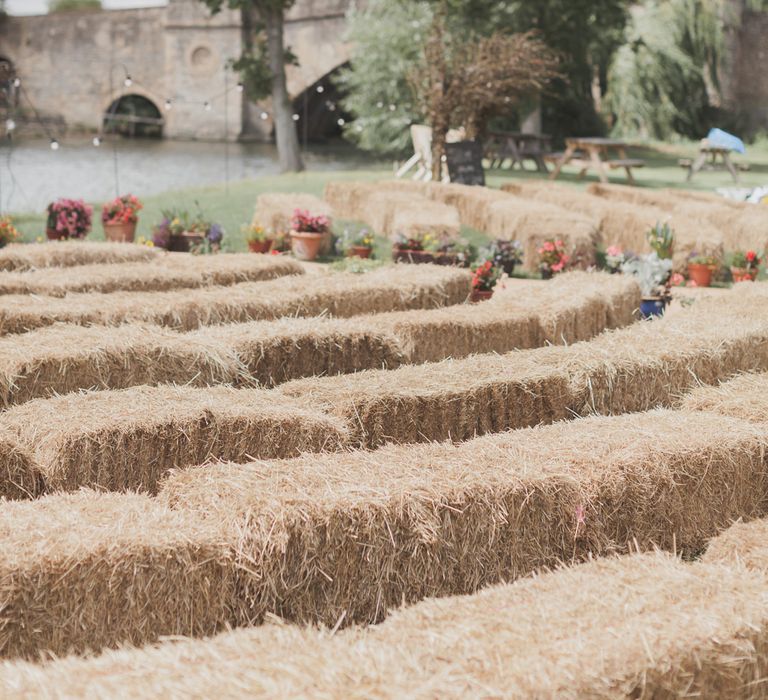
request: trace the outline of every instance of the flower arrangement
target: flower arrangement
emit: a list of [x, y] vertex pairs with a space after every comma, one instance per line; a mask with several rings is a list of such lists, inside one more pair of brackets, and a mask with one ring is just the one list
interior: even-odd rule
[[688, 261], [689, 264], [698, 265], [703, 265], [712, 268], [717, 268], [720, 264], [719, 260], [716, 256], [701, 255], [693, 251], [689, 256]]
[[15, 241], [20, 237], [20, 233], [14, 226], [9, 216], [0, 216], [0, 249], [6, 245]]
[[628, 258], [620, 246], [616, 245], [612, 245], [607, 248], [605, 254], [605, 265], [607, 270], [611, 273], [618, 273], [621, 271], [621, 267]]
[[554, 274], [562, 272], [567, 264], [570, 260], [570, 256], [566, 255], [564, 243], [561, 239], [547, 239], [537, 251], [539, 258], [539, 267], [543, 277], [549, 277]]
[[406, 236], [402, 233], [398, 233], [394, 244], [395, 249], [401, 251], [423, 251], [431, 249], [438, 244], [439, 240], [437, 236], [430, 232], [419, 232], [410, 236]]
[[622, 265], [622, 273], [635, 276], [640, 286], [643, 299], [666, 299], [668, 293], [665, 285], [670, 278], [672, 270], [672, 259], [663, 259], [655, 252], [633, 258]]
[[662, 224], [658, 221], [656, 225], [649, 230], [646, 235], [647, 240], [652, 250], [655, 251], [660, 259], [671, 259], [674, 246], [674, 234], [672, 229], [667, 222]]
[[53, 239], [83, 238], [91, 230], [93, 208], [81, 200], [63, 198], [49, 204], [47, 210], [48, 214], [46, 226], [48, 238]]
[[373, 247], [374, 241], [374, 236], [367, 228], [363, 228], [355, 233], [350, 233], [348, 237], [347, 236], [348, 231], [345, 229], [345, 243], [348, 247], [353, 246], [365, 248], [369, 248]]
[[162, 221], [153, 228], [153, 242], [155, 246], [183, 252], [209, 253], [218, 252], [225, 232], [222, 225], [209, 221], [199, 210], [195, 216], [190, 216], [186, 211], [168, 210], [162, 210]]
[[134, 195], [128, 194], [116, 198], [110, 202], [104, 204], [102, 208], [102, 223], [107, 225], [118, 224], [132, 224], [137, 222], [138, 218], [138, 212], [144, 207], [139, 199]]
[[309, 211], [296, 209], [291, 220], [291, 229], [296, 232], [308, 233], [325, 234], [330, 231], [331, 224], [330, 217], [323, 215], [313, 216]]
[[759, 267], [763, 261], [761, 257], [753, 250], [749, 250], [745, 252], [737, 251], [733, 254], [731, 262], [731, 271], [734, 282], [747, 281], [754, 281], [757, 277], [759, 271]]
[[487, 260], [474, 266], [473, 267], [472, 287], [473, 291], [488, 292], [492, 291], [501, 274], [501, 270], [493, 264], [492, 260]]
[[521, 263], [523, 258], [522, 247], [520, 242], [500, 239], [496, 239], [483, 252], [487, 259], [492, 260], [493, 264], [509, 275], [513, 273], [515, 266]]
[[672, 274], [669, 280], [669, 285], [672, 287], [686, 287], [686, 279], [684, 275], [678, 272]]
[[271, 239], [271, 237], [268, 233], [265, 227], [257, 223], [253, 223], [243, 227], [242, 230], [245, 235], [245, 238], [248, 243], [254, 242], [255, 243], [263, 243]]

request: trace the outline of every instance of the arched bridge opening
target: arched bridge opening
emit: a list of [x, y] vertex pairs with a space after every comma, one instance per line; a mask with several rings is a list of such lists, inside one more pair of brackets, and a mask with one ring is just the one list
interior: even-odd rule
[[103, 129], [105, 133], [113, 133], [130, 138], [162, 138], [165, 121], [159, 109], [150, 99], [138, 94], [126, 94], [112, 102], [103, 117]]

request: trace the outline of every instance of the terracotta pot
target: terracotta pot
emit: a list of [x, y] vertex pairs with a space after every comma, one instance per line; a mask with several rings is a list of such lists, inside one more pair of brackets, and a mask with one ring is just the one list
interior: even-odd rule
[[483, 290], [473, 289], [471, 294], [470, 301], [472, 303], [477, 303], [481, 301], [489, 300], [493, 295], [493, 290]]
[[346, 252], [347, 257], [356, 257], [365, 259], [369, 258], [372, 252], [372, 247], [352, 245], [348, 248]]
[[131, 243], [134, 241], [137, 222], [130, 223], [104, 223], [103, 226], [106, 240], [112, 242], [118, 242]]
[[758, 269], [753, 269], [730, 267], [732, 277], [734, 282], [751, 281], [755, 281], [758, 274]]
[[700, 287], [709, 287], [711, 283], [712, 275], [714, 271], [712, 265], [689, 263], [688, 268], [688, 275], [690, 280]]
[[63, 233], [59, 233], [54, 229], [46, 228], [46, 235], [48, 240], [64, 240], [68, 239], [68, 235]]
[[393, 249], [393, 257], [394, 261], [399, 262], [416, 264], [431, 263], [435, 261], [435, 256], [431, 253], [423, 250]]
[[250, 252], [264, 254], [269, 252], [271, 248], [273, 243], [273, 239], [268, 239], [261, 241], [253, 240], [248, 242], [248, 247]]
[[188, 252], [194, 247], [203, 243], [205, 236], [198, 233], [188, 232], [184, 232], [177, 235], [171, 235], [167, 250], [171, 252]]
[[297, 259], [307, 261], [313, 261], [317, 256], [324, 238], [325, 234], [305, 232], [297, 232], [295, 231], [291, 233], [291, 245], [293, 254]]

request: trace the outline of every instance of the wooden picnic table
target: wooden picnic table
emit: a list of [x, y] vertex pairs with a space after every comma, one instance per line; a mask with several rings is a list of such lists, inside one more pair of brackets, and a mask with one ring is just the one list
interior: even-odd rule
[[[621, 140], [593, 137], [566, 138], [566, 150], [556, 161], [555, 169], [550, 175], [550, 180], [558, 177], [564, 165], [571, 164], [580, 168], [579, 177], [584, 177], [588, 169], [594, 169], [603, 183], [608, 182], [607, 169], [625, 168], [627, 178], [631, 185], [635, 183], [632, 172], [632, 168], [644, 167], [645, 162], [639, 159], [633, 159], [628, 157], [626, 152], [627, 144]], [[606, 158], [611, 151], [615, 151], [619, 158]]]
[[486, 156], [490, 161], [490, 167], [500, 166], [508, 157], [512, 162], [512, 168], [519, 163], [522, 170], [524, 169], [523, 162], [528, 159], [534, 162], [538, 171], [546, 173], [548, 171], [545, 161], [545, 156], [550, 150], [551, 136], [544, 134], [537, 134], [518, 132], [490, 132], [486, 147]]
[[[707, 139], [703, 139], [700, 144], [699, 148], [699, 152], [695, 159], [680, 159], [679, 164], [683, 167], [688, 168], [688, 173], [686, 181], [690, 181], [694, 175], [703, 169], [708, 170], [728, 170], [736, 183], [739, 181], [738, 167], [730, 160], [730, 149], [710, 145]], [[719, 157], [721, 162], [717, 161]]]

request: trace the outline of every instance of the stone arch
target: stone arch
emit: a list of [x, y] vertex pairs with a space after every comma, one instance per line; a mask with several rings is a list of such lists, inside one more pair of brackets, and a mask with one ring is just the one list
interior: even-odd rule
[[5, 55], [0, 54], [0, 108], [7, 109], [11, 109], [15, 107], [18, 101], [17, 91], [14, 85], [14, 81], [17, 76], [15, 66], [12, 60]]
[[162, 138], [165, 121], [159, 108], [155, 101], [150, 97], [134, 90], [123, 94], [111, 102], [104, 112], [102, 122], [104, 131], [115, 133], [128, 137], [157, 138]]
[[343, 63], [320, 78], [295, 97], [293, 101], [294, 112], [300, 115], [298, 126], [300, 140], [311, 142], [323, 141], [341, 137], [344, 126], [350, 119], [350, 115], [344, 111], [341, 105], [341, 94], [333, 78], [349, 63]]

